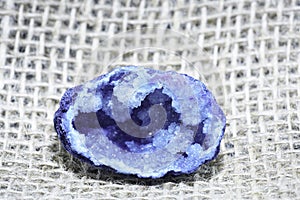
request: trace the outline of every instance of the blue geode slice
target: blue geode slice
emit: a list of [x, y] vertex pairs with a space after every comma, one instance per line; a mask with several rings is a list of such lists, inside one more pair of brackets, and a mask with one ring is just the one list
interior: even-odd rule
[[55, 128], [62, 143], [66, 150], [77, 157], [96, 166], [107, 166], [114, 169], [119, 173], [130, 174], [135, 174], [140, 177], [149, 177], [156, 178], [164, 176], [168, 171], [177, 174], [194, 172], [200, 165], [215, 158], [219, 151], [219, 146], [225, 130], [225, 116], [212, 95], [202, 82], [186, 75], [171, 71], [166, 72], [134, 66], [118, 67], [110, 72], [86, 83], [67, 90], [61, 99], [60, 107], [55, 114], [54, 122]]

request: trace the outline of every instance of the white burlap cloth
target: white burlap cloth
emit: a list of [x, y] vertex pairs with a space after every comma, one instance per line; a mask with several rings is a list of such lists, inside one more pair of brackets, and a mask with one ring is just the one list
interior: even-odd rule
[[[0, 0], [0, 199], [125, 199], [271, 199], [300, 199], [300, 19], [300, 4], [299, 0], [257, 1], [204, 1], [122, 0], [118, 1], [90, 0]], [[213, 93], [227, 116], [227, 127], [219, 155], [213, 162], [204, 165], [194, 174], [175, 177], [169, 175], [158, 180], [139, 179], [133, 176], [124, 176], [91, 167], [72, 157], [63, 149], [53, 127], [53, 116], [63, 92], [68, 88], [104, 73], [117, 64], [133, 64], [158, 68], [176, 70], [202, 79]]]

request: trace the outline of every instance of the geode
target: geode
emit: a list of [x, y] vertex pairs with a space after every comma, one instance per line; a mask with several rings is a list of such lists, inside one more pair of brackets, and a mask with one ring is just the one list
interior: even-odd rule
[[202, 82], [184, 74], [180, 74], [174, 71], [161, 71], [147, 68], [132, 66], [119, 67], [108, 73], [86, 83], [67, 90], [61, 100], [59, 109], [55, 112], [54, 126], [65, 149], [74, 156], [95, 166], [105, 166], [124, 174], [134, 174], [140, 177], [160, 178], [169, 172], [175, 174], [192, 173], [202, 164], [215, 158], [219, 151], [219, 146], [225, 130], [225, 116], [211, 93]]

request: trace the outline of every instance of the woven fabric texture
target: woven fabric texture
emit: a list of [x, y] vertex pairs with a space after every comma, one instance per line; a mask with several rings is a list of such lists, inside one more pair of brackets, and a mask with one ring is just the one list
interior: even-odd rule
[[[300, 199], [300, 1], [296, 0], [237, 1], [157, 0], [113, 0], [0, 0], [0, 199], [185, 199]], [[105, 170], [92, 167], [70, 156], [62, 147], [53, 126], [53, 115], [65, 90], [108, 71], [112, 66], [132, 64], [157, 68], [170, 69], [189, 74], [204, 81], [215, 96], [227, 116], [227, 127], [218, 158], [200, 167], [198, 171], [190, 175], [170, 176], [154, 180], [116, 174]]]

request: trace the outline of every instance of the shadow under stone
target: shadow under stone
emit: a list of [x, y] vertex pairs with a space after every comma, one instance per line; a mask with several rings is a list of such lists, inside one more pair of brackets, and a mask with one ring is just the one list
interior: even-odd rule
[[163, 177], [155, 179], [149, 178], [139, 178], [134, 175], [126, 175], [115, 172], [114, 170], [108, 167], [96, 167], [89, 164], [85, 163], [69, 154], [60, 144], [59, 140], [56, 140], [49, 148], [53, 155], [52, 161], [56, 162], [60, 165], [62, 165], [65, 170], [73, 172], [80, 180], [83, 177], [90, 179], [102, 181], [107, 182], [111, 182], [115, 184], [128, 184], [137, 185], [152, 186], [159, 185], [170, 182], [171, 183], [192, 183], [196, 181], [208, 181], [222, 170], [223, 166], [222, 160], [222, 156], [220, 155], [214, 160], [204, 164], [200, 166], [196, 172], [189, 174], [173, 175], [175, 174], [169, 173]]

